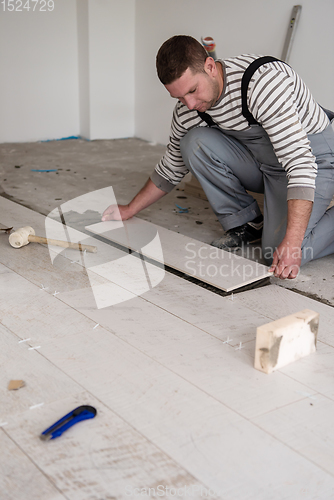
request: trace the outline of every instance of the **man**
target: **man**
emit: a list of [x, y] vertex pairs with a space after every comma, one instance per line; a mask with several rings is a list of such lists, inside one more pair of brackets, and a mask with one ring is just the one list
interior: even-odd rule
[[[173, 189], [189, 170], [198, 178], [217, 217], [226, 233], [224, 237], [211, 243], [226, 250], [261, 240], [264, 257], [271, 266], [270, 271], [280, 278], [296, 278], [301, 264], [334, 252], [334, 207], [326, 210], [334, 194], [334, 133], [329, 120], [330, 112], [326, 112], [314, 100], [309, 90], [292, 68], [280, 61], [271, 61], [260, 66], [252, 76], [246, 90], [246, 106], [254, 119], [251, 126], [242, 113], [241, 85], [244, 72], [258, 56], [246, 55], [221, 61], [214, 61], [199, 42], [188, 36], [173, 36], [162, 45], [157, 55], [157, 75], [172, 97], [178, 100], [174, 110], [170, 138], [166, 153], [143, 188], [128, 205], [107, 207], [101, 220], [128, 219], [156, 201]], [[264, 193], [264, 218], [249, 191]]]

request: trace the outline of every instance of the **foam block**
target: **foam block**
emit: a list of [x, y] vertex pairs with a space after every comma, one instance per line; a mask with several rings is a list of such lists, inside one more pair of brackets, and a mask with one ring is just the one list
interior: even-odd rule
[[272, 322], [268, 323], [257, 328], [255, 355], [255, 368], [266, 373], [270, 373], [288, 364], [312, 353], [316, 351], [316, 347], [319, 319], [319, 313], [306, 309]]

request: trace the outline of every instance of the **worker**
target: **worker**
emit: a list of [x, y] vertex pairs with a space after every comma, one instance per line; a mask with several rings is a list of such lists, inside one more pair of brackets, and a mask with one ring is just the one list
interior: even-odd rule
[[[112, 205], [105, 210], [102, 220], [127, 220], [171, 191], [190, 170], [201, 184], [213, 210], [225, 232], [224, 236], [210, 243], [216, 247], [229, 250], [262, 240], [263, 257], [276, 277], [293, 279], [297, 276], [300, 266], [311, 260], [334, 253], [334, 207], [327, 209], [334, 195], [334, 132], [330, 122], [334, 116], [332, 112], [324, 109], [316, 102], [304, 82], [288, 64], [277, 60], [266, 61], [255, 55], [244, 55], [223, 60], [214, 60], [200, 43], [190, 36], [178, 35], [167, 40], [159, 49], [156, 60], [158, 77], [172, 97], [177, 99], [171, 126], [171, 133], [167, 150], [145, 185], [128, 205]], [[243, 91], [245, 102], [242, 106], [242, 80], [246, 70], [255, 61], [261, 62]], [[264, 209], [262, 214], [257, 203], [248, 191], [264, 194]]]

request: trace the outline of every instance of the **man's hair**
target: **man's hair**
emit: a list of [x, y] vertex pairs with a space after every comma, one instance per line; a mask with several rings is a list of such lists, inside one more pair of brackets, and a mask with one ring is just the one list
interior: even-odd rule
[[204, 69], [204, 64], [208, 56], [208, 54], [204, 47], [195, 39], [190, 36], [184, 35], [176, 35], [165, 41], [158, 51], [156, 58], [156, 63], [157, 73], [160, 80], [164, 85], [168, 85], [181, 77], [184, 72], [189, 68], [195, 73], [205, 72]]

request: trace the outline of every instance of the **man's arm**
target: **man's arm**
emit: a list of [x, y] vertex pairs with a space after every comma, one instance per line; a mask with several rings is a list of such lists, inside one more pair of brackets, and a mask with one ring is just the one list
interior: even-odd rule
[[[287, 229], [283, 240], [275, 251], [272, 265], [270, 269], [278, 277], [291, 279], [297, 277], [302, 259], [302, 252], [301, 247], [312, 209], [317, 171], [317, 165], [305, 127], [309, 126], [310, 133], [315, 133], [323, 128], [326, 124], [327, 117], [312, 98], [307, 88], [291, 68], [283, 65], [285, 69], [279, 70], [274, 63], [269, 63], [267, 69], [259, 75], [251, 93], [249, 108], [255, 118], [267, 132], [277, 158], [287, 173], [288, 181], [287, 189], [288, 209]], [[296, 96], [295, 88], [304, 89]], [[300, 118], [307, 114], [304, 123]]]
[[155, 186], [151, 179], [149, 179], [144, 186], [128, 205], [116, 205], [118, 204], [111, 205], [105, 210], [102, 216], [102, 221], [115, 220], [126, 220], [132, 217], [142, 210], [146, 208], [160, 199], [167, 193]]
[[269, 271], [274, 272], [275, 276], [283, 279], [287, 278], [292, 279], [296, 277], [299, 271], [302, 257], [302, 252], [301, 247], [312, 210], [313, 202], [306, 200], [293, 199], [288, 201], [288, 213], [287, 228], [285, 236], [283, 240], [275, 251], [272, 265]]

